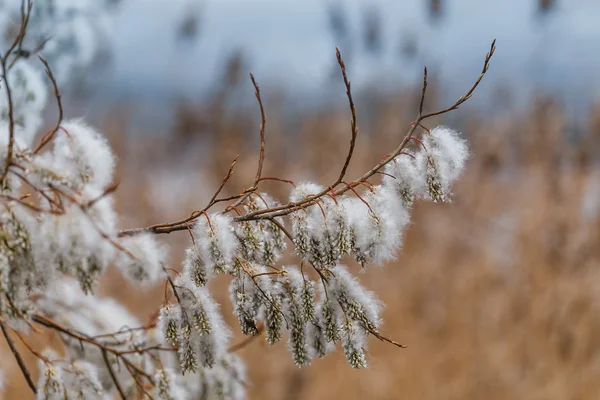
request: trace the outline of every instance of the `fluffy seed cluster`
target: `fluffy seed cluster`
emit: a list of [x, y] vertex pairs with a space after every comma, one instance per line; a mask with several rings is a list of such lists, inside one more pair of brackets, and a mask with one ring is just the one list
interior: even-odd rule
[[[300, 207], [289, 215], [291, 226], [289, 233], [281, 216], [238, 222], [225, 213], [201, 214], [190, 224], [192, 242], [186, 251], [181, 273], [171, 279], [166, 247], [148, 233], [119, 238], [118, 221], [110, 191], [116, 161], [105, 137], [80, 120], [62, 121], [42, 153], [34, 152], [33, 139], [41, 123], [41, 113], [47, 101], [47, 90], [39, 68], [31, 65], [32, 57], [16, 61], [7, 73], [12, 90], [15, 143], [12, 165], [0, 187], [4, 200], [0, 216], [0, 315], [12, 328], [26, 330], [34, 312], [59, 320], [67, 328], [60, 333], [65, 349], [65, 357], [47, 354], [40, 363], [38, 399], [103, 399], [115, 393], [119, 381], [127, 395], [133, 397], [139, 386], [130, 369], [154, 382], [154, 398], [166, 400], [204, 398], [245, 399], [245, 369], [241, 359], [228, 351], [231, 332], [207, 286], [215, 275], [230, 275], [229, 296], [242, 334], [263, 335], [270, 345], [286, 339], [293, 363], [300, 367], [308, 366], [314, 357], [323, 357], [340, 345], [351, 368], [366, 368], [368, 337], [379, 334], [381, 303], [341, 264], [345, 256], [351, 256], [363, 266], [383, 264], [394, 257], [401, 244], [403, 232], [409, 224], [411, 206], [416, 199], [449, 202], [453, 183], [459, 176], [468, 157], [467, 145], [457, 132], [442, 126], [427, 132], [417, 150], [400, 155], [386, 166], [380, 186], [366, 183], [364, 189], [338, 196], [332, 192], [311, 202], [324, 188], [311, 182], [297, 184], [288, 199]], [[43, 1], [32, 15], [30, 37], [38, 39], [54, 32], [44, 51], [60, 81], [74, 68], [90, 60], [93, 48], [84, 16], [94, 2]], [[153, 283], [166, 278], [171, 295], [159, 310], [157, 329], [130, 329], [143, 325], [115, 301], [92, 296], [99, 277], [112, 262], [134, 284]], [[0, 89], [0, 170], [7, 164], [9, 131], [7, 94], [4, 82]], [[241, 214], [251, 214], [279, 206], [279, 202], [264, 193], [249, 193], [234, 210]], [[287, 235], [302, 260], [301, 267], [278, 265], [286, 249]], [[0, 27], [10, 13], [19, 15], [21, 0], [0, 0]], [[73, 329], [90, 338], [106, 339], [111, 352], [67, 335]], [[142, 350], [161, 347], [160, 355]], [[28, 197], [22, 197], [22, 190], [34, 188]]]
[[235, 236], [232, 221], [230, 217], [219, 214], [213, 214], [213, 215], [200, 218], [193, 231], [193, 235], [196, 243], [196, 250], [194, 255], [199, 259], [192, 261], [199, 269], [204, 268], [205, 274], [214, 273], [218, 274], [229, 273], [234, 270], [233, 263], [235, 254], [238, 246], [238, 242]]
[[[291, 236], [295, 252], [303, 259], [303, 268], [277, 266], [286, 248], [287, 233], [283, 219], [263, 219], [239, 223], [223, 213], [201, 214], [190, 228], [193, 240], [186, 252], [181, 274], [168, 282], [176, 300], [161, 307], [158, 319], [158, 335], [122, 330], [122, 326], [137, 326], [124, 311], [87, 302], [98, 278], [112, 261], [134, 283], [151, 283], [165, 277], [167, 249], [149, 233], [117, 238], [117, 219], [111, 198], [103, 189], [111, 183], [115, 160], [105, 139], [80, 121], [70, 121], [59, 132], [48, 150], [40, 155], [24, 152], [20, 157], [24, 173], [32, 184], [45, 190], [36, 194], [40, 209], [31, 209], [18, 200], [8, 201], [0, 217], [0, 311], [13, 322], [26, 318], [37, 308], [50, 315], [94, 308], [93, 318], [111, 320], [116, 313], [122, 313], [124, 323], [89, 335], [117, 332], [122, 348], [132, 350], [145, 346], [171, 346], [172, 366], [152, 371], [157, 399], [185, 399], [201, 394], [227, 399], [243, 398], [245, 374], [240, 360], [227, 351], [231, 333], [206, 285], [216, 274], [231, 275], [229, 294], [240, 329], [246, 335], [259, 335], [264, 328], [266, 342], [273, 345], [285, 337], [294, 363], [300, 367], [309, 365], [314, 357], [323, 357], [340, 345], [351, 368], [366, 368], [368, 336], [379, 336], [381, 304], [340, 264], [344, 256], [353, 256], [361, 265], [380, 264], [392, 259], [401, 245], [402, 233], [410, 222], [410, 210], [415, 198], [449, 202], [452, 182], [458, 178], [468, 155], [465, 143], [456, 132], [444, 127], [433, 129], [417, 152], [401, 155], [387, 165], [381, 185], [369, 185], [359, 194], [320, 197], [315, 205], [291, 212]], [[104, 363], [119, 365], [114, 353], [105, 357], [96, 347], [82, 346], [65, 337], [69, 358], [64, 362], [44, 362], [39, 384], [46, 398], [98, 398], [114, 388]], [[279, 205], [269, 195], [251, 193], [242, 206], [247, 214]], [[289, 201], [300, 205], [322, 191], [320, 186], [306, 182], [295, 186]], [[38, 303], [30, 301], [33, 294], [51, 291], [69, 281], [65, 292]], [[147, 355], [130, 352], [125, 359], [143, 369], [154, 363]], [[97, 325], [81, 315], [71, 315], [72, 328]], [[302, 270], [310, 265], [318, 272], [319, 281], [312, 281]], [[135, 391], [135, 382], [123, 371], [118, 375]], [[103, 306], [107, 311], [98, 315]]]
[[218, 304], [213, 300], [206, 288], [199, 288], [190, 281], [182, 277], [176, 280], [174, 285], [178, 293], [179, 303], [175, 305], [168, 305], [162, 308], [159, 317], [159, 326], [166, 340], [178, 347], [179, 359], [182, 372], [195, 372], [199, 366], [205, 368], [212, 368], [226, 353], [230, 332], [220, 313]]
[[40, 369], [41, 371], [37, 386], [38, 389], [36, 399], [41, 400], [59, 400], [68, 399], [85, 400], [89, 399], [94, 400], [102, 400], [106, 398], [104, 389], [101, 385], [96, 367], [89, 363], [82, 361], [76, 361], [68, 363], [61, 360], [54, 354], [50, 351], [46, 351], [46, 360], [40, 362]]
[[[286, 247], [285, 235], [277, 226], [274, 221], [264, 220], [253, 222], [243, 222], [238, 224], [235, 230], [235, 234], [239, 241], [240, 245], [239, 251], [242, 258], [259, 265], [272, 266], [279, 260]], [[266, 193], [262, 193], [257, 195], [251, 195], [246, 205], [244, 205], [244, 212], [249, 213], [278, 206], [280, 204], [275, 201]]]

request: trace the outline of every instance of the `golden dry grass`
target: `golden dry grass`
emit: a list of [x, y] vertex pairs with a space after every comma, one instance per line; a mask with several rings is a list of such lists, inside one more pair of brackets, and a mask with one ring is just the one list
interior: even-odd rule
[[[500, 121], [469, 117], [459, 110], [460, 124], [468, 134], [474, 155], [456, 188], [454, 204], [440, 205], [418, 202], [398, 260], [382, 268], [368, 267], [358, 278], [386, 304], [383, 332], [408, 346], [405, 351], [371, 339], [368, 370], [354, 371], [346, 363], [339, 351], [303, 370], [296, 369], [283, 343], [272, 347], [257, 340], [240, 352], [248, 364], [250, 399], [258, 399], [597, 399], [600, 392], [600, 275], [599, 219], [600, 177], [597, 162], [600, 137], [600, 117], [593, 113], [581, 138], [567, 139], [567, 120], [553, 102], [541, 99], [522, 115]], [[130, 227], [178, 219], [205, 204], [237, 153], [243, 154], [228, 187], [232, 194], [250, 185], [255, 169], [257, 140], [246, 135], [257, 131], [257, 115], [230, 115], [210, 109], [191, 113], [206, 116], [198, 120], [183, 112], [177, 132], [168, 140], [136, 138], [123, 139], [118, 125], [108, 127], [121, 159], [120, 172], [122, 183], [117, 195], [119, 207], [130, 218], [123, 223]], [[306, 177], [323, 183], [334, 180], [345, 154], [349, 132], [349, 118], [346, 110], [330, 110], [304, 117], [289, 130], [282, 115], [267, 102], [268, 121], [266, 175], [298, 180]], [[357, 154], [348, 173], [353, 177], [373, 165], [400, 140], [411, 119], [413, 96], [401, 95], [366, 104], [357, 103], [361, 128]], [[112, 271], [102, 283], [100, 293], [122, 299], [144, 322], [163, 300], [160, 287], [148, 293], [132, 287]], [[3, 350], [0, 363], [12, 369], [5, 399], [31, 399], [9, 353]], [[182, 231], [163, 238], [172, 246], [172, 263], [177, 266], [189, 237]], [[225, 279], [218, 278], [211, 288], [231, 322]], [[285, 199], [288, 188], [280, 183], [265, 183], [265, 188]]]

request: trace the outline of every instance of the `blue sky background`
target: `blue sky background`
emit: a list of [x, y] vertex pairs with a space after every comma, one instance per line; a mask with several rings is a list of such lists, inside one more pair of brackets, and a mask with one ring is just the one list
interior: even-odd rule
[[[482, 95], [484, 103], [501, 87], [509, 87], [513, 97], [512, 103], [516, 108], [535, 92], [552, 93], [574, 110], [598, 96], [600, 71], [600, 2], [596, 0], [559, 0], [551, 14], [540, 16], [536, 0], [445, 0], [443, 16], [438, 20], [431, 19], [424, 0], [204, 0], [122, 0], [114, 15], [114, 36], [108, 44], [110, 58], [106, 67], [92, 83], [98, 87], [98, 97], [111, 104], [121, 101], [156, 103], [184, 97], [198, 99], [210, 94], [219, 80], [225, 60], [233, 51], [241, 51], [246, 61], [244, 69], [253, 72], [263, 87], [284, 88], [290, 97], [311, 103], [338, 98], [339, 87], [331, 84], [336, 44], [346, 53], [343, 43], [336, 43], [328, 24], [327, 6], [332, 3], [341, 4], [347, 16], [354, 43], [360, 46], [361, 20], [367, 5], [374, 6], [379, 12], [383, 43], [380, 54], [374, 55], [356, 49], [348, 65], [349, 73], [355, 89], [369, 85], [383, 90], [413, 83], [419, 78], [424, 63], [443, 86], [442, 95], [452, 99], [471, 83], [480, 70], [483, 57], [493, 37], [498, 40], [498, 50]], [[179, 24], [189, 13], [199, 15], [198, 35], [194, 40], [180, 41], [177, 35]], [[413, 39], [417, 50], [413, 57], [401, 56], [399, 50], [403, 42]], [[254, 97], [243, 95], [251, 102]]]

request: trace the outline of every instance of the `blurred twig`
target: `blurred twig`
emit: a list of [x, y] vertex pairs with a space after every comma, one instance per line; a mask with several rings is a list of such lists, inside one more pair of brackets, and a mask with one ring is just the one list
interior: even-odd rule
[[24, 362], [14, 343], [8, 334], [5, 323], [2, 321], [0, 321], [0, 327], [8, 345], [15, 358], [20, 369], [28, 385], [35, 394], [37, 394], [37, 390], [35, 385], [32, 379], [31, 375]]

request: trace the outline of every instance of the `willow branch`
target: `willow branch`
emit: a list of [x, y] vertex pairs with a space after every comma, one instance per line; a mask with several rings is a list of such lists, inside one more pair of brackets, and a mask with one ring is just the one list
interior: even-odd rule
[[494, 39], [490, 47], [490, 51], [486, 55], [483, 67], [481, 72], [479, 76], [475, 82], [465, 95], [461, 96], [453, 105], [445, 109], [423, 115], [420, 120], [423, 120], [435, 116], [444, 114], [460, 108], [458, 107], [471, 98], [475, 90], [478, 86], [487, 72], [489, 68], [491, 59], [496, 49], [496, 40]]
[[30, 373], [25, 364], [21, 356], [9, 335], [6, 329], [6, 326], [4, 322], [0, 321], [0, 327], [10, 349], [13, 354], [22, 373], [28, 385], [35, 394], [37, 393], [37, 390]]
[[[418, 114], [405, 136], [396, 149], [359, 178], [346, 185], [338, 187], [341, 182], [339, 178], [334, 184], [318, 193], [309, 196], [297, 202], [258, 210], [234, 218], [235, 222], [266, 220], [287, 215], [294, 212], [314, 205], [324, 196], [330, 194], [336, 196], [341, 195], [364, 183], [386, 165], [399, 155], [407, 145], [421, 122], [431, 117], [448, 113], [456, 109], [470, 98], [489, 69], [491, 59], [496, 48], [494, 40], [489, 51], [486, 55], [482, 72], [465, 95], [461, 96], [456, 103], [445, 109], [426, 114], [422, 112], [424, 104], [428, 82], [427, 69], [424, 69], [423, 82], [419, 104]], [[186, 220], [186, 224], [182, 224], [181, 221], [170, 223], [150, 227], [125, 230], [121, 231], [119, 235], [126, 235], [147, 232], [158, 234], [169, 233], [187, 229], [187, 222], [196, 219], [197, 215], [193, 218]], [[350, 162], [351, 153], [345, 164]]]
[[38, 53], [38, 57], [45, 67], [45, 71], [52, 84], [54, 90], [54, 94], [57, 101], [58, 111], [59, 115], [55, 126], [52, 131], [43, 137], [38, 145], [33, 152], [35, 154], [39, 153], [40, 150], [48, 143], [52, 140], [56, 133], [59, 129], [64, 117], [63, 104], [62, 106], [61, 94], [57, 82], [53, 73], [46, 59]]
[[15, 124], [14, 117], [14, 106], [12, 97], [12, 93], [9, 81], [7, 77], [8, 70], [7, 69], [7, 58], [8, 57], [4, 56], [1, 61], [2, 71], [6, 93], [8, 109], [9, 129], [9, 133], [7, 155], [5, 163], [5, 167], [0, 179], [0, 183], [4, 186], [8, 171], [13, 161]]
[[340, 50], [336, 46], [336, 56], [342, 75], [345, 86], [351, 113], [351, 137], [349, 150], [344, 164], [337, 180], [332, 186], [337, 186], [343, 179], [352, 158], [358, 132], [357, 121], [357, 115], [351, 91], [351, 84], [347, 76], [345, 64], [342, 58]]
[[110, 375], [121, 398], [121, 399], [126, 400], [127, 398], [117, 378], [111, 365], [109, 360], [107, 351], [104, 349], [102, 349], [102, 355]]
[[261, 115], [260, 136], [260, 143], [261, 141], [260, 150], [257, 171], [254, 183], [252, 186], [255, 190], [258, 186], [262, 173], [263, 166], [265, 155], [265, 132], [267, 119], [260, 93], [260, 88], [255, 79], [253, 75], [250, 72], [250, 78], [255, 89], [255, 95], [259, 105]]

